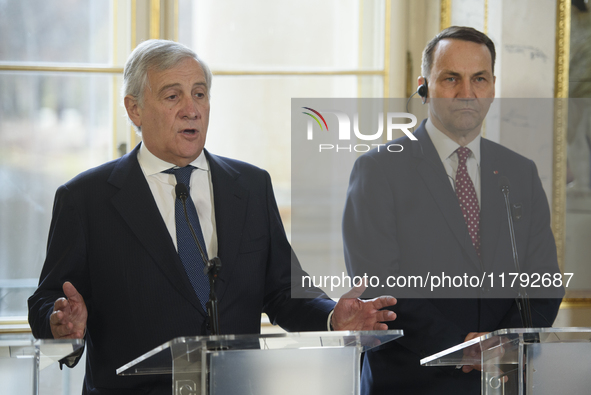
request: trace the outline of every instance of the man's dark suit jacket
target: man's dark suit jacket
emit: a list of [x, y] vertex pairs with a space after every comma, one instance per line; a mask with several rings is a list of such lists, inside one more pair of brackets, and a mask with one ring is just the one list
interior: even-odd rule
[[[209, 333], [207, 316], [194, 292], [137, 160], [138, 147], [128, 155], [83, 173], [59, 188], [56, 194], [45, 263], [41, 274], [39, 288], [29, 300], [29, 322], [36, 338], [52, 338], [49, 321], [55, 300], [64, 296], [61, 288], [64, 281], [70, 281], [84, 297], [88, 310], [86, 339], [87, 359], [84, 393], [89, 394], [171, 394], [171, 376], [117, 377], [116, 369], [166, 341], [181, 336], [205, 335]], [[222, 268], [216, 288], [219, 301], [220, 329], [223, 334], [259, 333], [261, 312], [266, 312], [272, 321], [291, 331], [325, 330], [328, 316], [335, 303], [328, 299], [290, 299], [292, 252], [287, 240], [278, 211], [268, 173], [249, 164], [213, 155], [206, 152], [212, 179], [219, 252]], [[294, 271], [301, 270], [295, 258]]]
[[[444, 167], [423, 123], [416, 131], [417, 142], [405, 137], [389, 143], [402, 145], [402, 152], [389, 152], [383, 146], [379, 151], [373, 150], [357, 159], [352, 171], [343, 221], [343, 230], [346, 262], [350, 272], [357, 275], [370, 274], [384, 276], [417, 273], [465, 273], [481, 277], [482, 273], [515, 272], [503, 195], [499, 190], [498, 177], [507, 176], [511, 183], [510, 201], [522, 204], [522, 218], [515, 221], [516, 240], [520, 262], [523, 270], [553, 273], [558, 272], [555, 244], [550, 227], [550, 215], [547, 200], [533, 162], [489, 140], [481, 139], [481, 262], [473, 246], [456, 196]], [[453, 368], [420, 367], [420, 359], [462, 342], [469, 332], [486, 332], [498, 329], [523, 326], [513, 298], [495, 299], [483, 297], [479, 288], [463, 299], [428, 299], [429, 293], [418, 295], [424, 299], [413, 298], [411, 291], [393, 307], [399, 317], [388, 325], [392, 329], [404, 329], [404, 337], [365, 354], [362, 376], [362, 394], [479, 394], [480, 373], [475, 371], [467, 374]], [[560, 299], [532, 299], [534, 327], [551, 326], [556, 316]], [[398, 298], [400, 290], [380, 288], [378, 294], [390, 293]], [[555, 293], [562, 298], [562, 288]]]

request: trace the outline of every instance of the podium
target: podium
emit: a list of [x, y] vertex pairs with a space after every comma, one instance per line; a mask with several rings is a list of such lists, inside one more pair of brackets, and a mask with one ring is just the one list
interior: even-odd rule
[[258, 335], [229, 335], [175, 338], [116, 370], [118, 375], [137, 375], [172, 374], [173, 384], [171, 393], [175, 395], [210, 395], [252, 393], [259, 395], [276, 394], [307, 394], [338, 395], [359, 393], [360, 353], [404, 335], [399, 329], [386, 331], [338, 332], [310, 332]]
[[2, 391], [8, 391], [5, 393], [31, 393], [35, 395], [39, 394], [39, 371], [83, 347], [84, 341], [80, 339], [63, 340], [43, 339], [36, 339], [30, 334], [0, 334], [0, 374], [2, 386]]
[[589, 394], [591, 387], [591, 328], [539, 328], [499, 330], [478, 338], [473, 339], [421, 360], [421, 365], [430, 366], [456, 366], [478, 364], [482, 366], [481, 377], [481, 394], [486, 395], [496, 395], [507, 394], [524, 395]]

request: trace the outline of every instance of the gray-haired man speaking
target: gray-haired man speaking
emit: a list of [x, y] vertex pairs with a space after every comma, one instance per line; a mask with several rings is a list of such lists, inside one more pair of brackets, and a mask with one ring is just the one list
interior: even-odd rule
[[249, 164], [211, 154], [204, 149], [209, 120], [211, 80], [209, 69], [189, 48], [170, 41], [152, 40], [140, 44], [129, 57], [124, 73], [124, 102], [129, 118], [142, 134], [143, 142], [127, 155], [81, 174], [59, 188], [56, 195], [46, 258], [38, 289], [29, 300], [29, 319], [34, 335], [39, 338], [84, 338], [88, 347], [84, 394], [171, 394], [171, 376], [117, 377], [115, 369], [174, 337], [209, 334], [211, 324], [204, 309], [209, 287], [202, 274], [203, 263], [192, 240], [187, 241], [186, 222], [177, 222], [176, 183], [184, 183], [188, 190], [191, 221], [209, 257], [218, 256], [223, 264], [216, 286], [222, 334], [259, 333], [261, 312], [266, 312], [272, 321], [291, 331], [338, 329], [386, 329], [382, 322], [396, 318], [394, 313], [378, 309], [395, 303], [395, 298], [382, 298], [364, 302], [354, 298], [342, 299], [337, 305], [317, 289], [309, 289], [310, 299], [291, 299], [291, 271], [297, 274], [302, 271], [289, 245], [280, 219], [268, 173]]

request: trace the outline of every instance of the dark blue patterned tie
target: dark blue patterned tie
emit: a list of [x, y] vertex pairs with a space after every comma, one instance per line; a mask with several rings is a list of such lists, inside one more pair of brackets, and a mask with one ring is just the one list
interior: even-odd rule
[[[208, 277], [203, 273], [204, 263], [198, 248], [193, 238], [189, 227], [186, 221], [183, 206], [181, 199], [177, 196], [175, 203], [175, 212], [177, 243], [178, 253], [194, 290], [198, 297], [205, 312], [206, 310], [206, 304], [209, 299], [210, 286]], [[194, 202], [190, 197], [190, 181], [191, 173], [196, 168], [190, 165], [185, 167], [169, 169], [163, 172], [175, 175], [177, 184], [183, 183], [187, 188], [189, 196], [186, 200], [186, 207], [189, 220], [207, 258], [207, 251]]]

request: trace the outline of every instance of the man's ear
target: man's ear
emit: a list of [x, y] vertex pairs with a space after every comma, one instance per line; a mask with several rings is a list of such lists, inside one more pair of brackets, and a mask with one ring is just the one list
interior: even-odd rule
[[423, 76], [419, 76], [417, 79], [417, 88], [421, 86], [421, 85], [425, 83], [425, 78]]
[[495, 89], [496, 83], [496, 76], [493, 76], [493, 99], [496, 95]]
[[131, 120], [138, 128], [141, 127], [141, 109], [139, 105], [138, 100], [134, 97], [130, 95], [126, 95], [124, 99], [124, 104], [128, 115]]
[[428, 98], [428, 83], [425, 77], [423, 76], [419, 76], [417, 80], [418, 87], [416, 93], [421, 97], [423, 105], [427, 102]]

